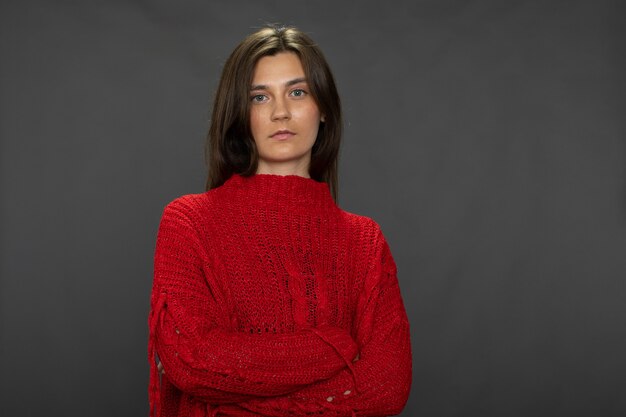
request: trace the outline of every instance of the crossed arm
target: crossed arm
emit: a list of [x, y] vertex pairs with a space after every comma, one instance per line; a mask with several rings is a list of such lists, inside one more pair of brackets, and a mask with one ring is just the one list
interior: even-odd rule
[[411, 369], [412, 361], [409, 326], [396, 276], [396, 269], [387, 244], [382, 238], [382, 264], [372, 271], [357, 312], [358, 324], [356, 341], [359, 347], [359, 360], [329, 379], [316, 382], [290, 394], [276, 397], [252, 400], [242, 404], [242, 407], [266, 416], [278, 417], [289, 416], [289, 410], [302, 409], [321, 412], [325, 415], [344, 416], [383, 416], [399, 414], [407, 401], [411, 384]]
[[199, 239], [188, 218], [169, 206], [164, 213], [157, 240], [151, 319], [151, 340], [169, 380], [179, 389], [206, 402], [224, 407], [244, 408], [264, 415], [277, 417], [289, 415], [289, 410], [322, 411], [340, 416], [393, 414], [400, 411], [406, 401], [411, 378], [411, 357], [408, 324], [396, 277], [394, 263], [382, 233], [378, 235], [378, 258], [365, 280], [365, 289], [358, 304], [356, 341], [345, 329], [324, 325], [287, 334], [244, 334], [227, 329], [228, 320], [217, 301], [218, 293], [208, 286], [203, 266]]

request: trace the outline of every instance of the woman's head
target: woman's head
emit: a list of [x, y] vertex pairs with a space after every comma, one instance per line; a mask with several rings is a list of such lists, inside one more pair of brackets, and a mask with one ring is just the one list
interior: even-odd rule
[[[256, 106], [263, 100], [259, 95], [264, 95], [253, 82], [256, 69], [279, 68], [276, 63], [296, 60], [304, 74], [306, 89], [318, 111], [320, 120], [310, 157], [309, 174], [314, 180], [327, 182], [336, 199], [338, 157], [342, 128], [340, 101], [331, 71], [321, 51], [307, 35], [292, 27], [266, 27], [248, 36], [236, 47], [225, 64], [215, 98], [207, 144], [207, 159], [209, 170], [206, 189], [218, 187], [235, 172], [245, 176], [256, 173], [259, 165], [259, 152], [251, 124], [251, 116], [258, 114]], [[264, 57], [273, 57], [278, 59], [268, 58], [259, 63]]]

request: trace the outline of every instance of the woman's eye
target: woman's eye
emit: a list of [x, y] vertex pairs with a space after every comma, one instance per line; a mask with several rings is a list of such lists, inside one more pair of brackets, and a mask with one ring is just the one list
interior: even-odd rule
[[295, 97], [301, 97], [305, 95], [306, 95], [306, 91], [302, 89], [296, 89], [291, 92], [291, 94]]
[[251, 96], [251, 101], [256, 102], [261, 102], [265, 101], [265, 96], [263, 95], [255, 95]]

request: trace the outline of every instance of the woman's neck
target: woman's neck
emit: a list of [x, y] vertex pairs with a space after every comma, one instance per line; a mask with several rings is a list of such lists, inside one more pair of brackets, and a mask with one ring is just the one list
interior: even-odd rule
[[259, 161], [257, 169], [256, 174], [268, 174], [285, 176], [286, 175], [295, 175], [300, 176], [306, 178], [310, 178], [309, 169], [309, 165], [300, 163], [268, 163], [264, 161]]

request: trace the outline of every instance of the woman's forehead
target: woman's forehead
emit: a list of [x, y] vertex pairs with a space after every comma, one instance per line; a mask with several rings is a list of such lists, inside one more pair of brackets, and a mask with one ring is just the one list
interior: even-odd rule
[[298, 82], [302, 82], [306, 80], [304, 69], [298, 55], [292, 52], [281, 52], [275, 55], [264, 56], [256, 63], [252, 81], [252, 86], [280, 86], [292, 84], [294, 80], [298, 80]]

